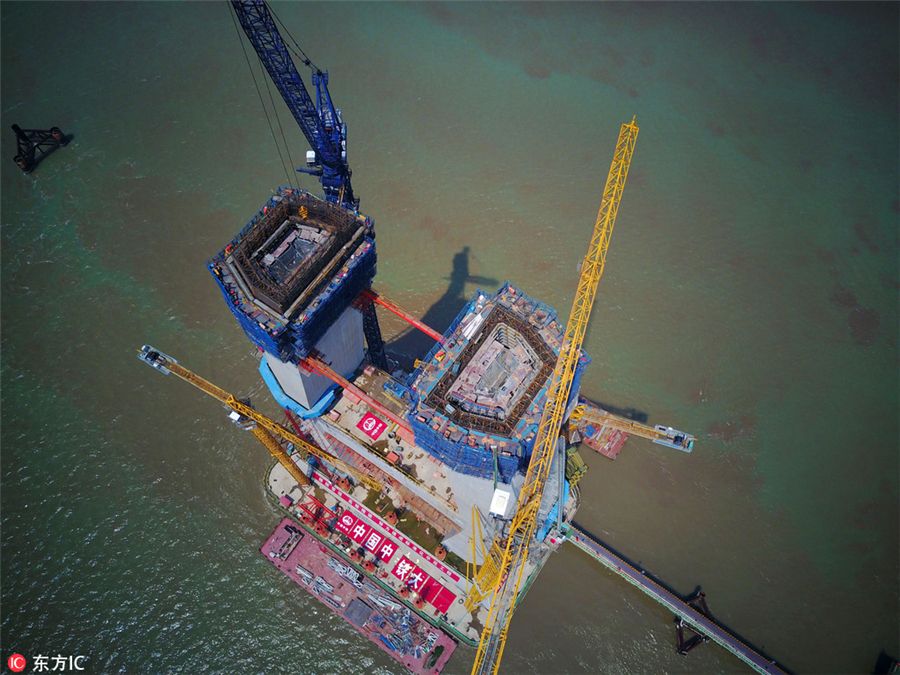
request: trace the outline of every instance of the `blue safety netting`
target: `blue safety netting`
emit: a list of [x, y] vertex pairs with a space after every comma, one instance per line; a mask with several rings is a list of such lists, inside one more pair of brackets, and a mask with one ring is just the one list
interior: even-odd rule
[[[492, 451], [480, 446], [471, 446], [462, 441], [456, 442], [450, 441], [428, 425], [411, 416], [410, 422], [418, 445], [428, 451], [431, 455], [457, 472], [482, 478], [493, 479], [495, 457]], [[497, 479], [508, 484], [519, 470], [521, 460], [517, 457], [497, 454]]]
[[368, 229], [357, 248], [343, 250], [332, 274], [310, 285], [310, 298], [289, 316], [283, 316], [263, 308], [254, 298], [249, 296], [229, 271], [224, 263], [230, 249], [250, 234], [263, 220], [268, 212], [281, 202], [297, 204], [318, 204], [322, 202], [308, 193], [281, 187], [233, 239], [229, 245], [207, 263], [229, 307], [247, 336], [256, 346], [286, 362], [297, 363], [306, 356], [333, 323], [354, 301], [362, 291], [370, 286], [375, 276], [377, 256], [373, 238], [371, 221], [363, 216], [357, 216]]

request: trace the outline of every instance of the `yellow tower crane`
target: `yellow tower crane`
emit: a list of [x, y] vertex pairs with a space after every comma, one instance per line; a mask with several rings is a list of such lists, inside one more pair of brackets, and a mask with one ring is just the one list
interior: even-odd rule
[[292, 431], [259, 412], [246, 403], [180, 365], [175, 359], [145, 344], [138, 354], [140, 359], [165, 374], [174, 374], [221, 402], [240, 417], [235, 421], [248, 420], [253, 423], [245, 425], [282, 465], [301, 486], [308, 485], [309, 481], [274, 436], [279, 437], [291, 443], [301, 455], [312, 456], [349, 474], [370, 489], [380, 491], [383, 485], [374, 478], [365, 474], [320, 448], [311, 444]]
[[511, 523], [488, 616], [483, 628], [472, 672], [476, 674], [497, 673], [508, 629], [532, 543], [539, 509], [553, 454], [556, 450], [592, 306], [603, 270], [612, 231], [639, 129], [633, 121], [622, 125], [587, 255], [584, 260], [574, 301], [563, 341], [550, 383], [525, 482], [519, 494], [516, 512]]

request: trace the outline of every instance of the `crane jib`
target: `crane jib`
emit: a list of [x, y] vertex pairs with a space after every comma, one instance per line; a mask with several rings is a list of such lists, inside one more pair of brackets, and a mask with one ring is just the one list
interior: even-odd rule
[[332, 104], [330, 95], [327, 90], [327, 73], [314, 73], [314, 81], [318, 90], [319, 108], [312, 100], [265, 3], [261, 0], [232, 0], [232, 4], [240, 24], [269, 75], [315, 153], [321, 168], [320, 180], [329, 201], [341, 201], [341, 205], [355, 210], [358, 206], [350, 184], [351, 172], [346, 160], [346, 136], [345, 128]]
[[510, 620], [517, 600], [537, 521], [538, 510], [565, 413], [593, 302], [604, 266], [604, 262], [638, 131], [633, 119], [630, 124], [622, 125], [588, 250], [581, 272], [572, 310], [548, 390], [546, 402], [535, 438], [531, 459], [524, 483], [520, 491], [516, 511], [507, 534], [507, 541], [499, 567], [498, 579], [483, 628], [472, 671], [473, 675], [496, 674], [501, 660]]

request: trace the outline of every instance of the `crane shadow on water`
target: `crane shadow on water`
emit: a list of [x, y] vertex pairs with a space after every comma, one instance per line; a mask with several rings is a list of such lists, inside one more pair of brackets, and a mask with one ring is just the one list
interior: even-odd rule
[[[442, 295], [420, 318], [423, 323], [442, 334], [451, 324], [470, 299], [466, 292], [467, 285], [473, 285], [492, 289], [500, 284], [498, 279], [471, 274], [469, 269], [470, 247], [465, 246], [453, 256], [451, 275], [445, 278], [449, 281], [448, 287]], [[435, 342], [426, 334], [412, 327], [385, 345], [391, 356], [401, 362], [404, 366], [411, 367], [414, 359], [423, 357]]]
[[646, 424], [648, 419], [648, 413], [634, 408], [623, 408], [607, 403], [591, 400], [594, 405], [616, 416], [629, 419], [642, 424]]

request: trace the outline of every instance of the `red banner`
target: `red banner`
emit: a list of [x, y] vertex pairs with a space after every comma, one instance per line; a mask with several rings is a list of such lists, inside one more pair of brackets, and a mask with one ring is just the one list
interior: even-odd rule
[[[436, 559], [410, 539], [386, 523], [364, 506], [342, 491], [338, 489], [329, 481], [314, 473], [312, 478], [315, 483], [325, 489], [342, 502], [351, 506], [366, 514], [371, 519], [383, 530], [391, 536], [409, 546], [412, 551], [419, 555], [447, 575], [454, 581], [459, 582], [461, 578], [455, 571]], [[381, 548], [389, 547], [389, 552], [386, 557], [381, 551], [378, 555], [381, 559], [387, 561], [398, 547], [390, 538]], [[349, 530], [344, 533], [349, 534]]]
[[397, 563], [392, 571], [393, 575], [402, 581], [406, 581], [409, 574], [418, 568], [404, 556]]
[[387, 423], [372, 414], [367, 412], [357, 425], [357, 428], [361, 430], [373, 440], [377, 440], [380, 435], [384, 432], [387, 427]]
[[386, 536], [365, 524], [364, 522], [348, 511], [345, 511], [336, 522], [335, 529], [347, 535], [383, 561], [387, 563], [398, 549], [398, 545]]
[[421, 595], [432, 580], [427, 574], [417, 567], [416, 569], [408, 574], [406, 579], [406, 583], [410, 590], [417, 592]]
[[349, 533], [350, 538], [358, 543], [362, 544], [370, 534], [371, 528], [359, 519], [356, 524], [351, 529]]
[[445, 613], [456, 598], [456, 595], [451, 591], [445, 588], [441, 587], [439, 594], [428, 602], [440, 612]]
[[373, 529], [369, 534], [363, 543], [364, 548], [372, 553], [376, 553], [381, 543], [385, 540], [384, 536]]
[[357, 519], [354, 515], [346, 511], [340, 516], [335, 526], [335, 529], [345, 534], [349, 535], [353, 527], [355, 526]]
[[392, 571], [392, 574], [405, 583], [409, 589], [418, 593], [424, 595], [425, 590], [433, 580], [423, 571], [405, 557], [403, 556]]
[[384, 562], [388, 562], [398, 548], [398, 545], [390, 540], [386, 539], [380, 548], [377, 554], [380, 559]]

